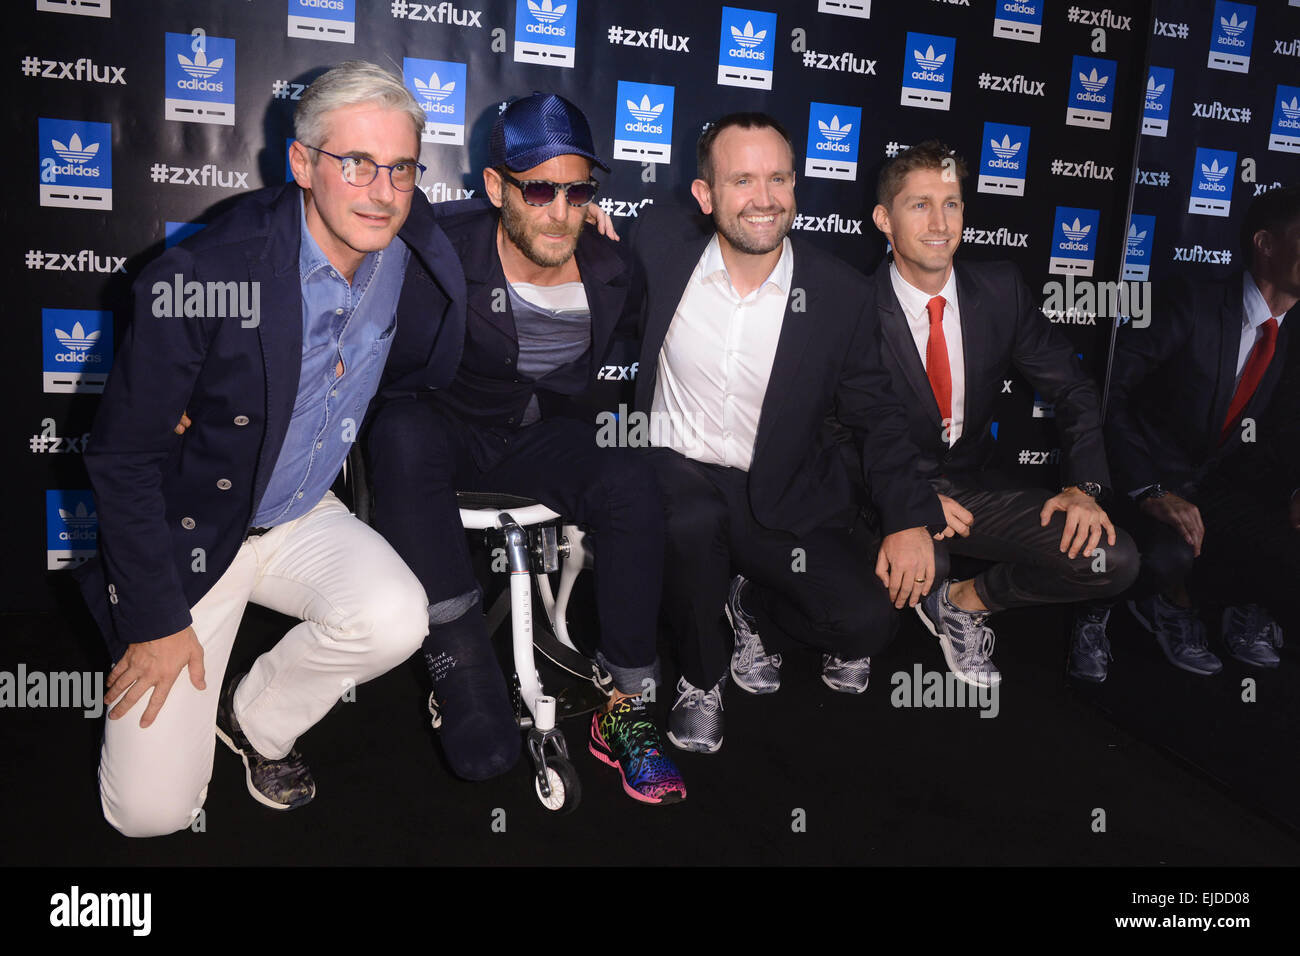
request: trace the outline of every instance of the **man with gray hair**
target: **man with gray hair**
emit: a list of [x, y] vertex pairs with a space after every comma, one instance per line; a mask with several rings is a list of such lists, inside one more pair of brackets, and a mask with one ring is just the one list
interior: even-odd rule
[[[188, 826], [207, 796], [216, 734], [243, 759], [254, 799], [278, 810], [302, 806], [315, 796], [315, 782], [293, 744], [350, 689], [391, 669], [418, 648], [428, 628], [423, 587], [394, 551], [330, 492], [385, 366], [395, 328], [417, 322], [433, 328], [433, 348], [396, 386], [422, 390], [447, 384], [459, 361], [464, 331], [464, 277], [454, 253], [416, 188], [424, 112], [398, 79], [374, 64], [349, 60], [317, 78], [298, 105], [290, 157], [295, 183], [257, 191], [146, 268], [134, 286], [134, 316], [105, 391], [86, 458], [100, 521], [99, 556], [79, 569], [84, 594], [106, 638], [113, 662], [106, 697], [112, 703], [99, 765], [102, 803], [107, 821], [130, 837], [166, 834]], [[301, 620], [246, 673], [222, 683], [244, 606], [251, 601]], [[236, 319], [212, 315], [192, 289], [239, 287], [252, 314]], [[177, 286], [185, 290], [184, 318], [157, 304]], [[427, 302], [435, 288], [444, 307], [433, 312]]]

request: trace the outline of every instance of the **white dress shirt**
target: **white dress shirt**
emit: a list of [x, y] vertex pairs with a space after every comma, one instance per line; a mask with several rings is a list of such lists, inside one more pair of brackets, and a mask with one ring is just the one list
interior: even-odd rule
[[1251, 273], [1247, 271], [1244, 276], [1243, 287], [1243, 316], [1241, 337], [1237, 362], [1235, 383], [1239, 385], [1248, 358], [1256, 343], [1262, 335], [1261, 327], [1270, 318], [1276, 318], [1279, 331], [1285, 315], [1272, 316], [1270, 310]]
[[[787, 237], [778, 263], [759, 287], [742, 298], [733, 288], [716, 234], [706, 247], [681, 297], [660, 352], [650, 431], [651, 442], [702, 462], [749, 470], [762, 407], [783, 323], [793, 269], [793, 250]], [[673, 422], [675, 427], [663, 427], [663, 422]]]
[[[961, 437], [964, 419], [964, 352], [955, 278], [955, 270], [950, 268], [948, 279], [939, 294], [945, 299], [942, 326], [948, 355], [952, 389], [951, 398], [951, 427], [948, 433], [950, 447]], [[900, 274], [894, 262], [890, 263], [890, 276], [894, 291], [906, 317], [923, 366], [925, 368], [930, 331], [930, 322], [927, 304], [933, 296], [911, 285]]]

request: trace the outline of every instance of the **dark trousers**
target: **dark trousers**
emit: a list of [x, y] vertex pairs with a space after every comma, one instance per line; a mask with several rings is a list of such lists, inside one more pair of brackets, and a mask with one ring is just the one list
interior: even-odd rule
[[1100, 601], [1125, 591], [1132, 583], [1138, 571], [1138, 550], [1132, 538], [1120, 525], [1113, 514], [1107, 513], [1116, 528], [1116, 545], [1110, 546], [1104, 533], [1099, 546], [1105, 554], [1086, 558], [1081, 551], [1073, 560], [1059, 548], [1065, 525], [1065, 513], [1055, 512], [1046, 527], [1041, 526], [1040, 509], [1055, 493], [1042, 489], [975, 490], [942, 477], [932, 482], [936, 491], [957, 501], [970, 511], [974, 519], [969, 537], [954, 536], [935, 546], [937, 551], [944, 547], [950, 553], [996, 562], [993, 566], [975, 576], [973, 583], [979, 598], [991, 612], [1015, 607], [1082, 601]]
[[429, 398], [393, 401], [377, 412], [366, 436], [374, 500], [374, 523], [423, 584], [430, 606], [477, 589], [455, 496], [457, 491], [484, 491], [532, 497], [590, 531], [595, 554], [594, 583], [600, 634], [597, 646], [608, 661], [622, 668], [644, 668], [655, 663], [657, 618], [662, 585], [663, 524], [653, 472], [639, 455], [627, 449], [597, 447], [594, 427], [572, 419], [545, 420], [512, 432], [489, 431], [464, 423]]
[[726, 674], [735, 638], [723, 614], [732, 575], [739, 572], [752, 582], [743, 595], [745, 608], [756, 617], [767, 650], [779, 649], [781, 637], [848, 660], [873, 655], [888, 645], [898, 626], [897, 613], [873, 571], [880, 541], [860, 521], [852, 527], [823, 527], [801, 536], [760, 526], [748, 506], [748, 472], [696, 462], [668, 449], [654, 448], [644, 452], [654, 467], [663, 496], [666, 525], [664, 612], [671, 628], [682, 674], [694, 686], [708, 690]]
[[1280, 624], [1300, 625], [1294, 606], [1295, 590], [1300, 584], [1300, 533], [1289, 527], [1286, 501], [1261, 499], [1256, 493], [1211, 479], [1199, 487], [1184, 487], [1176, 491], [1199, 508], [1205, 529], [1201, 555], [1197, 557], [1176, 529], [1147, 515], [1131, 503], [1126, 505], [1126, 518], [1141, 551], [1143, 570], [1133, 594], [1139, 597], [1166, 591], [1182, 582], [1197, 603], [1220, 606], [1254, 603], [1264, 606]]

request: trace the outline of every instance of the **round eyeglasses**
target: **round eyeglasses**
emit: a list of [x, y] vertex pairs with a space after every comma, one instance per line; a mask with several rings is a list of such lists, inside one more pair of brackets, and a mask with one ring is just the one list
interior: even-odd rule
[[334, 158], [340, 162], [344, 181], [353, 186], [362, 187], [370, 185], [377, 177], [380, 169], [387, 169], [392, 187], [399, 191], [411, 191], [426, 169], [424, 165], [417, 162], [402, 162], [390, 165], [376, 163], [369, 158], [358, 156], [341, 156], [314, 146], [302, 143], [304, 147]]
[[567, 203], [575, 207], [583, 207], [592, 202], [600, 185], [595, 179], [568, 183], [560, 183], [544, 180], [519, 181], [503, 171], [500, 174], [505, 181], [519, 188], [523, 199], [529, 205], [543, 207], [551, 204], [560, 190], [564, 191]]

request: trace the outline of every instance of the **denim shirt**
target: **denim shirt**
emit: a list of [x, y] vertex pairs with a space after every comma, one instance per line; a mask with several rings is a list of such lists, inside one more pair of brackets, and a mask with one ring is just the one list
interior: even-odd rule
[[[353, 443], [367, 407], [376, 389], [392, 343], [396, 310], [411, 250], [400, 240], [394, 240], [387, 249], [365, 255], [350, 285], [330, 263], [307, 228], [305, 209], [301, 212], [299, 269], [302, 292], [303, 349], [299, 385], [291, 420], [265, 493], [251, 521], [254, 527], [270, 527], [299, 518], [318, 503], [333, 483]], [[341, 360], [345, 374], [337, 378], [334, 371]]]

